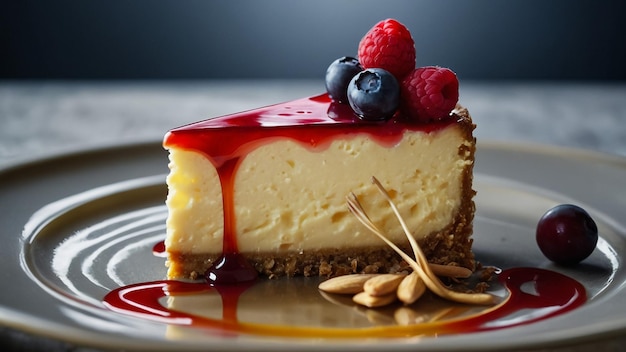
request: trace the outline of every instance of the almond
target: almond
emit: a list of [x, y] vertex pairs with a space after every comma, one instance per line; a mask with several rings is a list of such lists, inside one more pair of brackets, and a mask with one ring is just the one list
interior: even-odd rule
[[429, 266], [435, 275], [439, 276], [455, 278], [467, 278], [472, 275], [472, 271], [469, 269], [464, 267], [452, 265], [448, 265], [434, 264], [430, 263]]
[[375, 296], [381, 296], [386, 295], [395, 291], [400, 283], [407, 275], [397, 274], [382, 274], [374, 277], [366, 281], [363, 286], [363, 290], [370, 295]]
[[327, 280], [319, 284], [318, 288], [324, 292], [342, 294], [355, 294], [363, 291], [364, 283], [378, 274], [351, 274], [349, 275], [338, 276]]
[[426, 289], [424, 281], [422, 280], [417, 272], [413, 272], [404, 278], [400, 283], [397, 290], [397, 296], [400, 301], [408, 305], [413, 303], [422, 296]]

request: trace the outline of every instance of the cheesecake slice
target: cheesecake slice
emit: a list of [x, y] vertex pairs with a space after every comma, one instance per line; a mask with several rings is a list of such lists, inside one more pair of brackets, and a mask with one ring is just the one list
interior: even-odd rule
[[415, 121], [398, 113], [387, 121], [364, 121], [356, 117], [348, 105], [333, 103], [327, 94], [206, 120], [171, 130], [166, 134], [163, 145], [169, 152], [168, 196], [166, 202], [168, 212], [166, 241], [168, 278], [199, 278], [225, 253], [238, 253], [263, 276], [328, 276], [364, 272], [392, 272], [404, 269], [404, 263], [391, 249], [362, 225], [348, 210], [345, 197], [351, 192], [357, 195], [373, 221], [400, 247], [409, 250], [408, 242], [395, 216], [370, 181], [375, 176], [391, 195], [410, 230], [431, 262], [475, 268], [471, 247], [472, 222], [475, 210], [472, 185], [475, 146], [474, 125], [466, 109], [458, 106], [445, 118], [432, 122]]

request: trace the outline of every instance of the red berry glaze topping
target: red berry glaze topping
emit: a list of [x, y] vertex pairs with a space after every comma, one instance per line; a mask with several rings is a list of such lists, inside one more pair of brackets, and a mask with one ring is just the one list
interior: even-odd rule
[[393, 74], [399, 82], [403, 77], [414, 69], [416, 64], [416, 55], [414, 42], [408, 29], [401, 23], [393, 19], [388, 19], [377, 23], [374, 27], [369, 30], [359, 43], [358, 52], [358, 57], [361, 64], [365, 69], [372, 68], [381, 68], [386, 70]]
[[457, 104], [459, 96], [459, 83], [456, 74], [447, 68], [432, 66], [428, 66], [416, 69], [404, 78], [401, 84], [402, 111], [409, 116], [415, 119], [424, 121], [437, 120], [447, 117]]

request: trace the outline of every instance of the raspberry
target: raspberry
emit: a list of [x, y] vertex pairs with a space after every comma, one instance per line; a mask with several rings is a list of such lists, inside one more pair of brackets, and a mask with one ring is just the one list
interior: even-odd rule
[[359, 43], [358, 52], [359, 60], [364, 69], [371, 68], [381, 68], [386, 70], [393, 74], [399, 82], [403, 77], [414, 69], [416, 64], [416, 55], [414, 42], [408, 29], [398, 21], [392, 19], [388, 19], [378, 23], [368, 31]]
[[459, 85], [457, 77], [455, 73], [449, 69], [435, 66], [428, 66], [416, 69], [407, 75], [401, 83], [402, 112], [413, 118], [424, 121], [441, 119], [449, 115], [456, 105], [458, 101], [459, 93], [458, 91]]

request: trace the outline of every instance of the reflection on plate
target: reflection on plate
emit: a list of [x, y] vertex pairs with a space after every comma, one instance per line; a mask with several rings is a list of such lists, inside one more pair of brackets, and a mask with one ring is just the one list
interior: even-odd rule
[[[108, 311], [102, 304], [103, 297], [115, 288], [136, 283], [163, 280], [165, 273], [164, 258], [153, 255], [152, 248], [164, 238], [165, 198], [164, 174], [154, 171], [163, 161], [157, 144], [153, 155], [147, 146], [133, 146], [61, 157], [57, 160], [72, 167], [70, 172], [59, 172], [51, 178], [31, 174], [32, 180], [18, 180], [17, 172], [32, 172], [37, 165], [11, 169], [0, 174], [4, 186], [0, 191], [29, 192], [37, 208], [24, 211], [20, 241], [13, 245], [16, 264], [9, 269], [15, 273], [18, 286], [29, 289], [35, 296], [21, 299], [5, 294], [0, 297], [0, 304], [17, 327], [87, 345], [109, 347], [164, 349], [252, 349], [282, 347], [314, 348], [320, 344], [320, 339], [279, 339], [247, 335], [234, 337], [228, 334], [198, 332], [196, 328], [177, 327]], [[556, 154], [550, 149], [512, 148], [496, 145], [480, 145], [475, 180], [477, 211], [475, 223], [475, 254], [481, 263], [502, 268], [535, 267], [550, 269], [573, 278], [585, 286], [589, 300], [585, 305], [569, 313], [541, 322], [495, 331], [421, 339], [414, 349], [495, 348], [506, 346], [525, 346], [573, 338], [580, 333], [583, 320], [588, 337], [606, 332], [607, 324], [615, 331], [626, 326], [620, 307], [625, 279], [620, 255], [626, 248], [624, 226], [613, 207], [623, 204], [619, 193], [604, 190], [600, 185], [617, 186], [626, 176], [626, 162], [585, 153]], [[342, 326], [355, 327], [399, 324], [394, 312], [379, 310], [374, 313], [351, 304], [340, 304], [327, 299], [316, 290], [317, 279], [296, 278], [263, 282], [243, 297], [237, 310], [237, 319], [252, 323], [271, 318], [271, 323], [295, 326]], [[546, 209], [564, 202], [580, 204], [590, 212], [598, 224], [601, 239], [595, 252], [579, 266], [568, 268], [556, 267], [544, 258], [533, 241], [536, 222]], [[196, 306], [206, 307], [203, 316], [223, 318], [224, 310], [217, 311], [219, 295], [204, 294], [171, 298], [163, 304], [198, 313]], [[372, 339], [362, 340], [325, 339], [323, 346], [359, 345], [361, 349], [375, 348], [378, 343], [385, 343], [388, 348], [414, 343], [414, 339]], [[588, 179], [589, 162], [604, 170], [598, 177], [603, 178], [591, 195], [577, 187]], [[43, 188], [59, 184], [61, 179], [65, 188], [64, 194], [33, 195]], [[29, 309], [33, 299], [49, 302], [50, 308], [38, 311]], [[107, 166], [131, 172], [126, 176], [101, 171]], [[139, 169], [132, 164], [139, 158], [155, 167]], [[572, 175], [564, 183], [556, 179], [562, 171]], [[112, 157], [119, 152], [127, 153], [123, 161]], [[535, 337], [532, 342], [520, 337], [530, 333]], [[531, 172], [530, 165], [539, 165], [541, 172]], [[49, 328], [45, 321], [56, 321], [57, 325]], [[80, 164], [87, 157], [93, 164]], [[22, 188], [11, 187], [22, 182]], [[3, 223], [10, 223], [4, 214]], [[267, 319], [267, 312], [275, 312]]]
[[[315, 294], [317, 279], [301, 278], [269, 280], [265, 279], [235, 285], [211, 286], [203, 282], [155, 281], [124, 286], [110, 292], [104, 299], [105, 305], [113, 311], [167, 324], [169, 338], [195, 338], [194, 334], [181, 333], [177, 326], [204, 328], [206, 333], [234, 336], [252, 335], [291, 338], [375, 338], [408, 337], [440, 337], [449, 334], [474, 333], [508, 328], [537, 322], [574, 310], [586, 302], [586, 288], [579, 282], [556, 272], [537, 268], [515, 268], [502, 271], [499, 280], [506, 289], [506, 293], [497, 298], [494, 306], [463, 304], [446, 301], [430, 293], [426, 294], [415, 303], [409, 305], [391, 304], [381, 308], [366, 308], [330, 294]], [[167, 296], [167, 304], [161, 300]]]
[[[132, 205], [138, 199], [152, 200], [156, 204], [160, 204], [164, 192], [161, 175], [101, 187], [52, 203], [35, 214], [26, 226], [25, 235], [30, 238], [30, 252], [25, 253], [30, 272], [39, 274], [38, 280], [46, 288], [61, 297], [98, 307], [107, 291], [133, 284], [141, 283], [134, 270], [144, 268], [151, 270], [146, 264], [163, 269], [163, 263], [156, 265], [146, 258], [153, 254], [153, 248], [163, 237], [167, 209], [162, 205]], [[533, 309], [521, 309], [532, 304], [519, 302], [517, 307], [523, 314], [496, 316], [502, 320], [477, 321], [462, 316], [473, 316], [484, 311], [492, 311], [490, 307], [462, 307], [431, 300], [430, 308], [440, 306], [436, 310], [428, 309], [425, 316], [440, 317], [433, 321], [427, 320], [404, 329], [364, 329], [373, 327], [401, 325], [395, 318], [397, 306], [391, 306], [392, 311], [362, 309], [354, 304], [336, 305], [334, 300], [327, 300], [315, 289], [320, 280], [305, 278], [261, 280], [244, 291], [219, 294], [219, 289], [208, 292], [200, 284], [199, 293], [170, 295], [165, 309], [124, 296], [124, 313], [173, 325], [191, 325], [251, 334], [302, 337], [331, 337], [336, 336], [369, 337], [411, 336], [480, 331], [486, 329], [483, 325], [506, 327], [540, 319], [546, 313], [539, 310], [569, 310], [568, 301], [583, 297], [565, 297], [553, 303], [555, 297], [543, 297], [533, 292], [533, 298], [542, 298], [546, 308], [533, 301]], [[602, 277], [605, 284], [596, 288], [601, 291], [612, 281], [615, 270], [612, 266], [614, 251], [606, 241], [601, 241], [597, 255], [587, 263], [595, 262], [595, 270], [581, 268], [576, 277], [584, 279], [585, 272], [597, 278]], [[504, 195], [515, 191], [515, 185], [498, 185], [498, 180], [481, 181], [478, 176], [474, 187], [485, 196]], [[491, 259], [489, 253], [512, 254], [516, 247], [493, 245], [480, 259], [484, 264], [509, 269], [512, 263], [498, 259]], [[152, 280], [142, 280], [150, 282], [143, 291], [134, 288], [133, 295], [143, 294], [149, 298], [154, 297]], [[527, 193], [526, 204], [532, 207], [542, 206], [544, 199]], [[496, 281], [491, 292], [502, 300], [508, 296]], [[487, 228], [485, 233], [498, 233], [488, 227], [494, 219], [478, 219], [476, 224]], [[542, 280], [535, 278], [532, 284], [538, 287], [548, 285], [556, 279]], [[412, 309], [411, 315], [420, 315], [424, 308], [417, 304], [406, 308]], [[525, 261], [516, 266], [533, 267], [535, 262]], [[569, 288], [559, 283], [561, 292]], [[157, 287], [158, 292], [169, 286], [165, 282], [163, 288]], [[173, 336], [169, 325], [167, 337]], [[552, 288], [551, 295], [556, 296], [557, 290]], [[451, 307], [460, 312], [447, 312]], [[461, 319], [462, 325], [451, 323]], [[510, 304], [501, 306], [507, 311]], [[230, 298], [232, 304], [227, 304], [226, 298]], [[541, 277], [538, 272], [530, 276]], [[118, 210], [110, 215], [111, 208]], [[409, 313], [406, 309], [397, 314]]]

